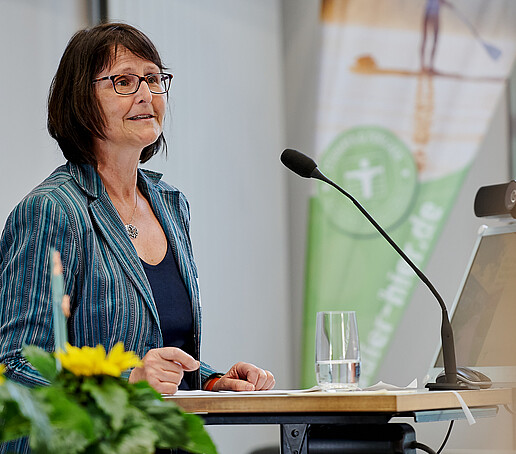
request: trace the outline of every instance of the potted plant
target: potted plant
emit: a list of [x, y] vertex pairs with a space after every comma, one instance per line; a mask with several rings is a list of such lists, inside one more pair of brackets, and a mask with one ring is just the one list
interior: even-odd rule
[[50, 385], [31, 388], [24, 387], [4, 378], [2, 368], [0, 378], [0, 440], [7, 441], [28, 435], [31, 449], [33, 453], [69, 453], [108, 454], [153, 453], [156, 448], [177, 448], [194, 453], [216, 454], [216, 449], [198, 416], [185, 413], [173, 401], [165, 400], [146, 382], [130, 383], [120, 375], [126, 370], [140, 365], [140, 359], [132, 352], [125, 352], [122, 343], [117, 344], [107, 355], [103, 346], [77, 348], [67, 343], [65, 349], [53, 354], [34, 346], [26, 346], [22, 353], [47, 381]]

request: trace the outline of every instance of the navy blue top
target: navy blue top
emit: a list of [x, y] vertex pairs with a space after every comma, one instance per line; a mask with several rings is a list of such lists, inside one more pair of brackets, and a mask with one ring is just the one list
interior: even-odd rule
[[[193, 328], [193, 318], [190, 298], [179, 269], [170, 245], [168, 245], [166, 255], [158, 265], [151, 265], [141, 260], [145, 272], [149, 281], [157, 308], [163, 339], [163, 346], [171, 346], [180, 348], [189, 354], [195, 356]], [[190, 389], [187, 383], [189, 373], [185, 373], [185, 379], [181, 382], [180, 389]]]

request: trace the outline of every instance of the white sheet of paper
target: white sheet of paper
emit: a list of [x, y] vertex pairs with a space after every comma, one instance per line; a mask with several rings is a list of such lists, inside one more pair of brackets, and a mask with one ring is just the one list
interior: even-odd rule
[[[255, 391], [218, 391], [218, 392], [199, 390], [180, 390], [175, 394], [162, 394], [163, 398], [182, 397], [217, 396], [217, 395], [221, 396], [234, 394], [243, 395], [291, 395], [318, 392], [322, 392], [327, 393], [320, 386], [314, 386], [314, 387], [307, 389], [288, 390], [278, 389]], [[385, 383], [381, 381], [374, 385], [363, 389], [336, 391], [338, 392], [355, 393], [359, 392], [363, 393], [384, 392], [415, 392], [417, 389], [417, 379], [414, 379], [410, 384], [405, 387], [401, 387], [394, 385]]]

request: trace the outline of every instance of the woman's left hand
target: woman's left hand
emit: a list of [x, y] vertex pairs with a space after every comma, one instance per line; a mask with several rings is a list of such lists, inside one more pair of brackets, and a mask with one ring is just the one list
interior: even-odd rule
[[267, 390], [273, 388], [275, 384], [275, 380], [273, 374], [269, 371], [260, 368], [250, 363], [239, 362], [232, 366], [230, 370], [214, 384], [212, 390], [215, 391], [227, 390], [236, 391], [250, 391]]

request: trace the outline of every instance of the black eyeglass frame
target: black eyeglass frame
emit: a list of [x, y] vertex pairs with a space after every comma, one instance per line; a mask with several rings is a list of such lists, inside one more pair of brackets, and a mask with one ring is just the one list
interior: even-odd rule
[[[134, 74], [120, 74], [107, 76], [95, 79], [92, 82], [94, 83], [105, 80], [111, 80], [113, 88], [116, 93], [123, 96], [127, 95], [131, 95], [135, 93], [139, 90], [142, 81], [145, 81], [147, 84], [151, 93], [156, 94], [163, 94], [168, 93], [170, 88], [173, 75], [169, 73], [154, 73], [143, 76], [141, 76]], [[115, 83], [115, 79], [121, 76], [133, 76], [138, 78], [138, 83], [135, 90], [131, 92], [127, 93], [120, 93], [116, 88]], [[147, 78], [154, 76], [167, 76], [166, 90], [157, 92], [152, 90]]]

